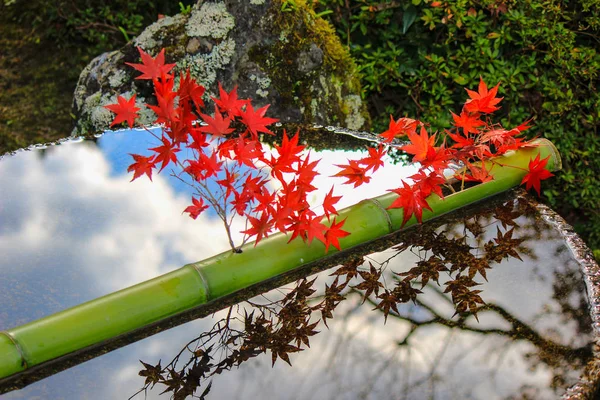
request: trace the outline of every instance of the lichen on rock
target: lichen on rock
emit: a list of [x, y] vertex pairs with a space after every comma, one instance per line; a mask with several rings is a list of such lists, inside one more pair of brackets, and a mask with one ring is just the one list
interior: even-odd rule
[[171, 30], [168, 28], [178, 27], [186, 21], [186, 17], [180, 13], [172, 17], [165, 16], [147, 27], [139, 36], [135, 38], [133, 42], [134, 46], [139, 47], [147, 51], [155, 50], [163, 46], [163, 41], [167, 36]]
[[197, 36], [206, 37], [211, 37], [217, 39], [224, 38], [235, 25], [235, 19], [228, 11], [224, 3], [220, 2], [217, 3], [205, 2], [198, 9], [197, 4], [192, 10], [191, 15], [186, 25], [186, 34], [191, 37]]
[[[120, 96], [129, 99], [135, 94], [131, 91], [120, 93], [104, 93], [100, 90], [85, 98], [84, 103], [88, 114], [85, 119], [88, 124], [88, 128], [92, 130], [96, 127], [109, 127], [114, 118], [114, 114], [109, 110], [104, 107], [107, 105], [117, 103], [117, 97]], [[149, 126], [153, 124], [156, 118], [156, 114], [150, 109], [142, 106], [145, 104], [145, 98], [141, 97], [136, 97], [135, 105], [142, 110], [139, 113], [140, 116], [137, 121], [139, 125]]]
[[352, 130], [359, 130], [365, 124], [365, 120], [364, 116], [362, 112], [363, 103], [361, 97], [355, 94], [350, 94], [352, 95], [347, 95], [344, 99], [344, 103], [347, 109], [345, 123], [345, 127]]
[[236, 44], [233, 40], [228, 38], [213, 47], [211, 52], [202, 54], [202, 53], [194, 55], [186, 54], [181, 60], [176, 63], [178, 70], [185, 71], [189, 69], [190, 75], [194, 78], [201, 84], [206, 87], [212, 87], [216, 80], [218, 70], [224, 68], [230, 63], [235, 51]]
[[258, 96], [263, 97], [267, 97], [269, 93], [267, 89], [270, 87], [271, 83], [271, 79], [266, 76], [263, 74], [251, 74], [249, 77], [251, 81], [255, 81], [259, 87], [255, 92]]
[[117, 88], [123, 85], [123, 84], [127, 78], [127, 74], [122, 70], [116, 70], [109, 78], [109, 85], [113, 88]]
[[[228, 91], [237, 85], [240, 98], [252, 98], [257, 108], [270, 103], [269, 114], [285, 122], [346, 126], [353, 129], [368, 129], [370, 120], [360, 96], [360, 86], [355, 66], [330, 25], [316, 16], [303, 0], [295, 0], [295, 8], [290, 12], [282, 12], [282, 0], [259, 1], [252, 0], [243, 2], [221, 1], [199, 1], [189, 13], [162, 18], [146, 28], [138, 37], [120, 50], [100, 55], [83, 70], [75, 92], [73, 108], [78, 120], [74, 134], [95, 133], [109, 128], [110, 120], [108, 111], [103, 106], [115, 101], [117, 94], [137, 94], [137, 101], [153, 100], [152, 82], [133, 79], [138, 74], [124, 63], [140, 63], [137, 46], [154, 56], [164, 47], [168, 63], [176, 63], [175, 74], [189, 70], [191, 75], [206, 87], [206, 98], [217, 93], [218, 81]], [[152, 123], [150, 114], [136, 123], [143, 124]]]

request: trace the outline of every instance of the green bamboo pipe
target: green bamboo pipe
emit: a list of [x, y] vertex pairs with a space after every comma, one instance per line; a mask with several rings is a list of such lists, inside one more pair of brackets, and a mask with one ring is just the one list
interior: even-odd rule
[[[46, 317], [0, 332], [0, 380], [45, 362], [127, 333], [261, 282], [327, 256], [324, 245], [315, 240], [310, 246], [298, 239], [288, 244], [288, 237], [282, 233], [265, 239], [256, 247], [251, 243], [244, 246], [241, 255], [228, 251], [150, 280]], [[499, 157], [485, 165], [495, 179], [447, 196], [443, 200], [433, 193], [427, 200], [433, 211], [424, 210], [423, 222], [519, 185], [526, 172], [530, 160], [539, 154], [541, 158], [550, 157], [547, 168], [554, 171], [561, 168], [560, 156], [550, 140], [540, 139], [537, 147], [524, 149]], [[344, 229], [352, 234], [339, 240], [344, 250], [368, 242], [400, 229], [403, 218], [402, 209], [386, 209], [398, 197], [393, 192], [373, 199], [364, 200], [339, 212], [338, 221], [346, 218]], [[413, 225], [417, 222], [413, 216], [404, 227]], [[330, 248], [329, 256], [338, 250]]]

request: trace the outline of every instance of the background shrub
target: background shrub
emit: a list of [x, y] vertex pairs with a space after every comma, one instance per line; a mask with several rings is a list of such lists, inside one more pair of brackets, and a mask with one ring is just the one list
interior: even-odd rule
[[480, 76], [491, 85], [501, 81], [500, 94], [504, 96], [501, 122], [506, 126], [513, 126], [531, 118], [535, 120], [529, 135], [546, 137], [557, 145], [563, 158], [564, 169], [557, 177], [545, 185], [544, 198], [571, 223], [595, 251], [597, 258], [600, 254], [600, 142], [598, 134], [600, 115], [600, 95], [597, 90], [600, 61], [600, 0], [563, 1], [553, 0], [450, 0], [446, 1], [352, 0], [318, 0], [313, 3], [316, 11], [332, 22], [360, 67], [365, 93], [377, 130], [384, 130], [390, 115], [417, 117], [430, 124], [433, 129], [441, 130], [451, 125], [448, 109], [456, 112], [466, 97], [463, 87], [475, 88]]
[[116, 0], [112, 1], [72, 0], [0, 0], [0, 155], [36, 143], [50, 142], [69, 135], [73, 127], [73, 118], [70, 114], [72, 97], [80, 72], [94, 57], [106, 51], [117, 49], [142, 31], [144, 27], [157, 20], [160, 14], [174, 14], [187, 9], [194, 0], [185, 0], [181, 3], [164, 0]]
[[31, 28], [31, 39], [38, 41], [50, 41], [58, 47], [75, 47], [83, 45], [84, 52], [94, 56], [104, 51], [116, 49], [138, 34], [148, 25], [157, 20], [159, 14], [172, 15], [184, 10], [188, 10], [189, 5], [196, 2], [189, 0], [185, 0], [181, 2], [162, 0], [155, 1], [147, 0], [38, 0], [3, 0], [4, 7], [0, 7], [3, 14], [2, 20], [16, 22]]

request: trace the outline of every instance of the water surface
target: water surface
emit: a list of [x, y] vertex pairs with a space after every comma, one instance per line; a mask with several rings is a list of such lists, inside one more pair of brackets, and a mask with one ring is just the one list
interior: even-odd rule
[[[416, 302], [404, 304], [384, 322], [384, 315], [367, 302], [362, 306], [360, 293], [348, 293], [348, 300], [338, 307], [328, 329], [321, 324], [317, 329], [322, 332], [311, 338], [311, 348], [291, 355], [292, 368], [279, 361], [272, 369], [270, 355], [259, 357], [215, 378], [209, 398], [355, 399], [420, 398], [452, 399], [457, 398], [500, 399], [525, 397], [554, 398], [576, 382], [588, 357], [592, 333], [580, 263], [572, 256], [561, 233], [552, 228], [527, 201], [511, 195], [483, 209], [446, 219], [446, 225], [427, 224], [438, 239], [461, 240], [471, 247], [467, 252], [478, 257], [486, 254], [485, 244], [512, 230], [515, 256], [504, 257], [486, 271], [487, 281], [477, 274], [475, 279], [488, 308], [479, 312], [477, 318], [457, 315], [448, 294], [442, 293], [448, 276], [441, 273], [440, 286], [430, 281]], [[130, 153], [141, 153], [157, 144], [144, 130], [108, 133], [94, 141], [67, 142], [43, 149], [22, 152], [0, 159], [0, 277], [0, 330], [10, 328], [95, 298], [227, 250], [228, 243], [220, 221], [208, 212], [194, 221], [181, 211], [190, 204], [190, 189], [165, 174], [132, 182], [126, 170], [131, 161]], [[7, 395], [3, 398], [126, 399], [144, 385], [138, 359], [153, 364], [171, 359], [184, 344], [212, 326], [215, 319], [208, 318], [188, 323], [90, 361]], [[389, 166], [373, 179], [372, 185], [355, 189], [336, 180], [336, 194], [343, 196], [340, 206], [346, 206], [398, 186], [401, 178], [415, 173], [415, 167]], [[395, 280], [391, 272], [407, 272], [420, 260], [432, 254], [419, 245], [401, 252], [392, 248], [366, 256], [365, 261], [380, 265], [388, 260], [384, 277], [387, 283]], [[322, 159], [316, 184], [320, 189], [310, 200], [316, 205], [330, 189], [337, 164], [363, 156], [360, 152], [325, 150], [313, 154]], [[396, 237], [397, 244], [414, 244], [426, 236], [425, 230], [416, 236]], [[325, 271], [314, 285], [321, 290], [332, 280]], [[147, 398], [164, 398], [159, 387], [147, 393]]]

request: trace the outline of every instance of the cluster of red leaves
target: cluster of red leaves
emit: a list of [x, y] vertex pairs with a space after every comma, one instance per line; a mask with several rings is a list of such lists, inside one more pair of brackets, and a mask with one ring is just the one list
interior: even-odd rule
[[[350, 234], [341, 229], [345, 221], [336, 221], [336, 204], [340, 197], [333, 195], [333, 186], [322, 203], [324, 216], [315, 214], [307, 200], [307, 194], [317, 189], [311, 184], [318, 173], [315, 169], [320, 160], [310, 162], [310, 154], [303, 151], [305, 146], [299, 145], [299, 132], [291, 138], [284, 132], [282, 143], [269, 155], [259, 140], [259, 134], [273, 134], [268, 127], [278, 120], [264, 116], [269, 106], [255, 110], [249, 99], [239, 99], [236, 88], [227, 93], [219, 83], [219, 97], [210, 97], [214, 103], [214, 115], [204, 113], [203, 89], [188, 73], [179, 75], [179, 87], [175, 90], [175, 77], [169, 73], [175, 64], [165, 64], [164, 49], [154, 59], [140, 48], [142, 63], [129, 65], [142, 73], [137, 79], [152, 79], [157, 105], [146, 105], [157, 114], [156, 122], [164, 125], [159, 146], [150, 149], [154, 154], [147, 156], [132, 154], [134, 161], [128, 168], [134, 180], [145, 174], [151, 179], [153, 170], [159, 168], [159, 173], [170, 164], [180, 167], [179, 179], [184, 175], [191, 178], [197, 194], [185, 210], [194, 220], [211, 205], [225, 224], [231, 246], [235, 250], [229, 228], [235, 215], [246, 217], [245, 241], [254, 237], [257, 243], [274, 231], [291, 233], [291, 240], [298, 237], [310, 244], [315, 238], [324, 243], [327, 251], [331, 245], [340, 250], [339, 239]], [[394, 146], [407, 153], [421, 166], [418, 173], [410, 177], [412, 184], [401, 180], [401, 186], [390, 190], [399, 196], [388, 208], [403, 208], [403, 225], [413, 216], [421, 223], [424, 209], [431, 210], [426, 198], [432, 194], [443, 197], [442, 186], [449, 184], [444, 174], [452, 164], [466, 166], [454, 177], [463, 182], [484, 182], [494, 179], [485, 162], [504, 153], [532, 145], [520, 136], [529, 127], [526, 123], [509, 130], [490, 122], [486, 116], [496, 111], [502, 98], [497, 97], [498, 85], [489, 89], [482, 79], [477, 91], [467, 90], [468, 98], [459, 116], [453, 113], [454, 127], [446, 132], [440, 146], [435, 134], [429, 134], [424, 124], [411, 118], [390, 119], [388, 130], [380, 134], [383, 143], [368, 149], [368, 155], [358, 160], [348, 160], [348, 164], [337, 165], [341, 170], [333, 176], [347, 179], [344, 183], [357, 187], [370, 181], [370, 175], [384, 165], [383, 158], [387, 152], [386, 146]], [[134, 96], [128, 100], [119, 96], [116, 103], [105, 107], [117, 114], [111, 126], [125, 122], [131, 127], [138, 116]], [[530, 162], [528, 172], [521, 182], [540, 193], [540, 180], [553, 176], [545, 169], [548, 159], [539, 160], [539, 156]], [[177, 158], [182, 146], [192, 150], [193, 156], [185, 160]], [[397, 145], [392, 142], [399, 137], [407, 137], [409, 144]], [[271, 181], [279, 189], [269, 189]], [[220, 194], [211, 189], [216, 184]]]
[[[453, 165], [462, 165], [466, 166], [454, 177], [463, 182], [485, 182], [493, 179], [488, 169], [485, 162], [510, 150], [514, 150], [533, 145], [520, 136], [529, 127], [526, 122], [515, 128], [508, 130], [497, 124], [492, 124], [483, 117], [498, 110], [498, 105], [502, 98], [497, 96], [499, 84], [490, 90], [482, 79], [477, 92], [467, 89], [468, 99], [459, 115], [452, 113], [454, 124], [453, 129], [447, 130], [441, 144], [437, 146], [436, 134], [429, 135], [424, 124], [417, 120], [406, 118], [395, 119], [390, 117], [389, 129], [379, 135], [385, 143], [396, 147], [411, 155], [414, 162], [419, 162], [421, 167], [418, 173], [410, 177], [412, 184], [402, 181], [400, 187], [390, 190], [399, 196], [388, 208], [403, 208], [403, 225], [414, 215], [418, 222], [422, 222], [423, 209], [431, 210], [426, 198], [433, 193], [443, 198], [442, 186], [448, 184], [443, 172]], [[381, 157], [386, 153], [381, 145], [376, 149], [369, 149], [369, 156], [360, 160], [349, 160], [348, 165], [338, 165], [342, 170], [333, 176], [347, 178], [346, 184], [352, 184], [356, 187], [370, 181], [369, 172], [376, 170], [382, 164]], [[540, 180], [550, 177], [551, 173], [545, 169], [548, 159], [539, 160], [539, 156], [530, 162], [528, 172], [522, 180], [528, 190], [532, 187], [540, 194]], [[395, 138], [406, 138], [410, 143], [400, 146], [393, 144]], [[450, 138], [452, 144], [447, 144]]]
[[[310, 161], [310, 154], [303, 152], [305, 146], [299, 144], [299, 132], [291, 138], [284, 132], [283, 141], [269, 155], [259, 140], [259, 134], [274, 134], [267, 128], [278, 120], [264, 116], [269, 105], [255, 110], [249, 99], [239, 99], [236, 88], [227, 93], [219, 84], [219, 98], [211, 97], [215, 107], [213, 115], [205, 114], [203, 97], [205, 89], [190, 77], [189, 71], [179, 76], [179, 87], [175, 90], [175, 77], [169, 73], [175, 64], [165, 64], [164, 49], [154, 59], [139, 48], [142, 64], [127, 64], [143, 73], [135, 79], [152, 79], [157, 105], [146, 105], [157, 114], [156, 123], [163, 124], [162, 136], [157, 138], [161, 144], [150, 149], [154, 154], [147, 156], [132, 154], [134, 161], [127, 170], [134, 173], [132, 181], [145, 174], [151, 179], [153, 170], [161, 171], [171, 164], [181, 172], [173, 174], [181, 179], [188, 178], [198, 194], [192, 198], [192, 205], [183, 210], [195, 219], [211, 205], [225, 224], [232, 248], [236, 249], [229, 229], [235, 215], [246, 217], [245, 242], [254, 237], [257, 243], [275, 230], [291, 233], [291, 240], [298, 237], [310, 244], [315, 238], [324, 243], [327, 251], [331, 245], [340, 250], [339, 239], [348, 235], [342, 228], [344, 221], [329, 218], [337, 213], [335, 205], [340, 198], [333, 195], [333, 187], [322, 203], [327, 223], [311, 209], [306, 194], [316, 190], [312, 183], [318, 173], [315, 169], [319, 161]], [[135, 106], [135, 96], [128, 100], [119, 96], [116, 103], [105, 107], [117, 114], [111, 126], [127, 121], [131, 128], [140, 108]], [[192, 157], [181, 161], [178, 154], [183, 146], [192, 150]], [[371, 167], [376, 169], [382, 164], [372, 161]], [[280, 189], [270, 189], [273, 185]]]

